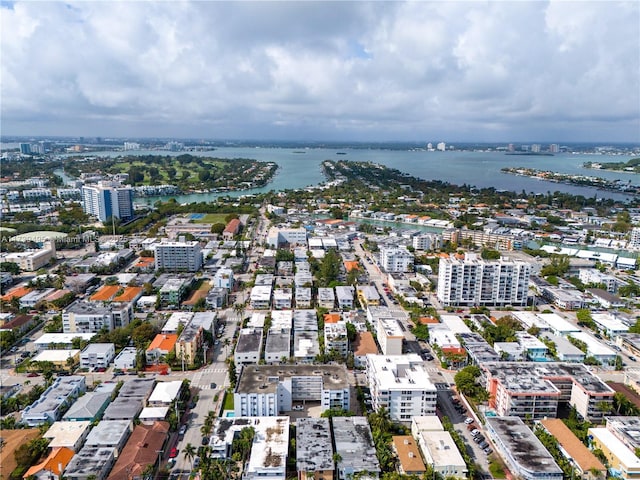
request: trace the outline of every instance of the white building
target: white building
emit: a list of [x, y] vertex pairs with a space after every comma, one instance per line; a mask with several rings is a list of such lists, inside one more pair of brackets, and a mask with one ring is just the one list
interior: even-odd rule
[[110, 331], [115, 328], [127, 326], [133, 316], [133, 311], [132, 304], [114, 302], [106, 306], [97, 303], [78, 300], [67, 307], [62, 313], [63, 333], [97, 333], [104, 329]]
[[409, 422], [413, 416], [435, 415], [437, 391], [424, 367], [422, 359], [415, 354], [393, 356], [381, 355], [367, 355], [367, 374], [368, 384], [371, 392], [373, 409], [377, 411], [381, 407], [385, 407], [394, 421]]
[[132, 218], [134, 214], [133, 205], [133, 191], [131, 187], [127, 186], [122, 186], [109, 182], [101, 182], [96, 185], [86, 185], [82, 187], [83, 207], [84, 212], [90, 215], [97, 217], [99, 221], [105, 222], [112, 217], [123, 220], [127, 220]]
[[325, 353], [329, 353], [330, 351], [334, 350], [344, 357], [346, 357], [348, 353], [348, 342], [346, 325], [343, 321], [339, 323], [325, 323], [324, 328], [324, 333]]
[[47, 423], [52, 423], [61, 419], [63, 413], [78, 396], [85, 391], [85, 376], [68, 376], [66, 377], [57, 377], [51, 386], [48, 387], [38, 399], [24, 409], [22, 413], [22, 421], [31, 427], [33, 427]]
[[434, 250], [440, 248], [441, 244], [441, 236], [436, 234], [430, 234], [426, 233], [428, 234], [423, 234], [414, 236], [412, 240], [414, 249], [422, 251], [427, 251]]
[[197, 241], [179, 241], [177, 242], [164, 242], [155, 244], [155, 269], [158, 270], [192, 272], [198, 271], [202, 265], [202, 254], [200, 246]]
[[287, 459], [289, 444], [289, 427], [290, 421], [289, 417], [274, 417], [272, 418], [263, 418], [260, 422], [260, 428], [255, 429], [253, 441], [248, 463], [243, 473], [243, 479], [248, 480], [286, 480]]
[[303, 228], [282, 228], [272, 227], [267, 234], [266, 243], [270, 246], [276, 249], [283, 245], [296, 246], [302, 245], [307, 246], [307, 231]]
[[336, 286], [335, 289], [336, 296], [337, 298], [338, 308], [345, 310], [352, 309], [354, 306], [354, 298], [355, 288], [352, 286]]
[[378, 317], [376, 324], [376, 333], [378, 342], [381, 350], [384, 355], [402, 355], [402, 344], [405, 337], [399, 322], [394, 318], [390, 318]]
[[256, 309], [267, 309], [270, 307], [271, 301], [272, 286], [268, 285], [256, 285], [251, 289], [250, 298], [250, 302], [251, 308]]
[[96, 343], [87, 345], [84, 350], [80, 353], [80, 368], [107, 368], [114, 358], [115, 356], [115, 345], [112, 343]]
[[236, 417], [245, 416], [276, 416], [283, 412], [291, 412], [294, 402], [320, 405], [322, 411], [329, 409], [341, 409], [350, 410], [350, 389], [346, 368], [341, 365], [251, 365], [243, 368], [238, 380], [234, 395], [234, 411]]
[[223, 267], [218, 270], [214, 276], [213, 281], [213, 286], [215, 287], [224, 288], [228, 290], [232, 290], [234, 285], [234, 277], [233, 270], [227, 267]]
[[528, 286], [532, 268], [530, 263], [502, 258], [498, 260], [484, 260], [473, 254], [467, 253], [464, 259], [458, 259], [454, 257], [440, 259], [438, 277], [437, 296], [439, 301], [445, 306], [457, 305], [462, 306], [490, 305], [492, 306], [503, 305], [525, 306], [527, 302]]
[[380, 267], [386, 272], [407, 272], [411, 270], [414, 262], [414, 255], [404, 247], [382, 247], [380, 250]]

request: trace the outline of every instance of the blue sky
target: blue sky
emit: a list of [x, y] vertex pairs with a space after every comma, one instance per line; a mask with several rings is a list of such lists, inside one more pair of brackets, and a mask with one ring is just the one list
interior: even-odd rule
[[640, 142], [640, 3], [603, 1], [423, 2], [229, 2], [187, 1], [75, 2], [17, 1], [1, 3], [0, 118], [4, 135], [60, 135], [315, 140], [361, 140], [525, 141], [530, 140]]

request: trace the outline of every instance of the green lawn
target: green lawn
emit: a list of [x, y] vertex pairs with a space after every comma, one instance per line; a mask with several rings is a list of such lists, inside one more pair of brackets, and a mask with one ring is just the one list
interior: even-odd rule
[[502, 479], [506, 478], [506, 475], [502, 466], [499, 462], [497, 462], [493, 459], [491, 459], [489, 465], [489, 470], [493, 477], [493, 478], [498, 479]]
[[206, 214], [203, 218], [199, 219], [192, 220], [193, 223], [208, 223], [213, 224], [218, 223], [222, 223], [226, 224], [225, 218], [228, 214], [226, 213], [222, 213], [224, 214]]
[[224, 401], [223, 410], [234, 410], [234, 397], [232, 393], [226, 392], [225, 391], [225, 396]]

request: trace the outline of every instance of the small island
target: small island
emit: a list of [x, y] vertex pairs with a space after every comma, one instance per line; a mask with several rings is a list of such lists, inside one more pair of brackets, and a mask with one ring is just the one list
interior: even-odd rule
[[632, 173], [640, 173], [640, 158], [634, 158], [624, 162], [585, 162], [583, 165], [584, 168], [596, 169], [601, 170], [620, 171]]
[[539, 170], [531, 168], [519, 167], [505, 167], [500, 170], [508, 174], [523, 176], [553, 182], [579, 186], [594, 187], [603, 190], [635, 195], [640, 194], [640, 186], [618, 180], [610, 180], [599, 177], [580, 175], [565, 174], [551, 171]]

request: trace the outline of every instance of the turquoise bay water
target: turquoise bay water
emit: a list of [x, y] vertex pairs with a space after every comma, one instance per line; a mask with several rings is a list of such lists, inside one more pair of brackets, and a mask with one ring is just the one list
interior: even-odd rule
[[[247, 158], [278, 163], [279, 167], [276, 176], [270, 184], [262, 188], [224, 194], [234, 196], [302, 188], [324, 182], [320, 166], [323, 160], [339, 160], [368, 161], [381, 164], [427, 180], [440, 180], [459, 185], [465, 184], [480, 187], [493, 187], [499, 190], [521, 191], [539, 193], [560, 191], [590, 197], [594, 196], [624, 200], [630, 197], [617, 193], [602, 191], [592, 188], [567, 185], [506, 174], [499, 171], [504, 167], [525, 167], [562, 173], [603, 177], [611, 180], [618, 179], [635, 184], [640, 183], [640, 175], [626, 172], [611, 172], [583, 168], [582, 164], [587, 161], [600, 162], [615, 162], [626, 161], [630, 157], [580, 154], [557, 154], [553, 156], [524, 156], [506, 155], [500, 152], [482, 152], [460, 151], [435, 152], [402, 150], [362, 149], [341, 149], [315, 148], [301, 149], [249, 147], [221, 147], [213, 151], [190, 153], [195, 155], [225, 158]], [[213, 200], [222, 194], [205, 193], [173, 196], [180, 204]], [[180, 155], [186, 152], [146, 151], [128, 152], [133, 155]], [[138, 197], [135, 202], [150, 204], [171, 197]], [[123, 152], [101, 152], [101, 156], [123, 156]]]

